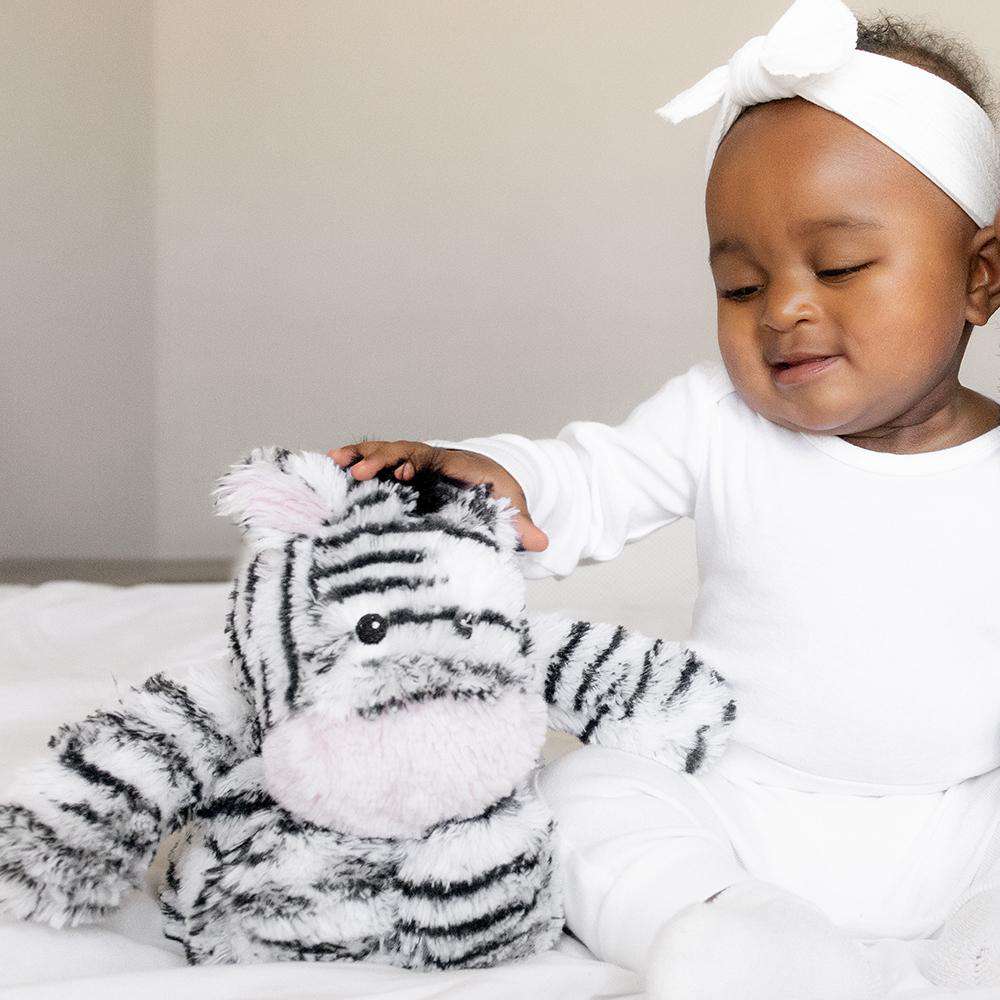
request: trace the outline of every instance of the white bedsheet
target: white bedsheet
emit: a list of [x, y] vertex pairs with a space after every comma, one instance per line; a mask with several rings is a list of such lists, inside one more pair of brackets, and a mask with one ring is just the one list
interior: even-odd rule
[[[543, 998], [547, 1000], [606, 1000], [642, 996], [635, 974], [596, 960], [575, 940], [565, 936], [556, 950], [520, 963], [477, 972], [413, 973], [367, 964], [331, 963], [283, 963], [238, 967], [187, 967], [180, 947], [162, 937], [154, 892], [166, 850], [161, 850], [142, 890], [137, 890], [120, 911], [100, 926], [59, 930], [0, 919], [0, 1000], [57, 997], [101, 998], [121, 997], [162, 998], [386, 998], [390, 1000], [499, 1000], [503, 998]], [[220, 650], [228, 587], [221, 585], [151, 585], [123, 588], [59, 581], [34, 588], [0, 585], [0, 799], [13, 768], [45, 750], [46, 739], [62, 721], [72, 720], [113, 699], [116, 689], [142, 681], [149, 674]], [[683, 634], [686, 599], [672, 596], [674, 621], [663, 624], [663, 605], [638, 595], [627, 566], [616, 567], [622, 586], [612, 580], [614, 563], [579, 572], [565, 581], [531, 581], [532, 607], [559, 607], [603, 621], [622, 621], [653, 634]], [[894, 985], [890, 996], [913, 1000], [961, 996], [970, 1000], [1000, 999], [1000, 990], [951, 993], [933, 990], [913, 969], [909, 943], [889, 941], [873, 946]]]

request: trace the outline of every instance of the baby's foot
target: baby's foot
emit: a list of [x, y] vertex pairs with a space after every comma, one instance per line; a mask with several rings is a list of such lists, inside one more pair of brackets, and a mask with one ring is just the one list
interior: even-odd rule
[[916, 962], [924, 976], [936, 985], [954, 988], [1000, 985], [1000, 886], [994, 886], [979, 892], [960, 905], [945, 923], [939, 937], [923, 943], [916, 955]]
[[770, 883], [752, 879], [734, 884], [709, 901], [696, 903], [682, 910], [663, 927], [652, 945], [646, 983], [648, 1000], [733, 1000], [734, 996], [744, 1000], [875, 1000], [883, 995], [879, 978], [862, 944], [843, 935], [815, 905]]

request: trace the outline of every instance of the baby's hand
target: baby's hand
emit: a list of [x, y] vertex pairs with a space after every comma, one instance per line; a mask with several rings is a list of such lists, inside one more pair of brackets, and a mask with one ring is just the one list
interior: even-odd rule
[[444, 474], [471, 484], [489, 484], [493, 498], [506, 497], [520, 513], [513, 521], [524, 549], [528, 551], [542, 551], [548, 547], [548, 538], [532, 521], [527, 511], [526, 499], [520, 485], [502, 466], [484, 455], [475, 452], [435, 447], [416, 441], [367, 441], [346, 445], [329, 451], [328, 455], [341, 467], [347, 466], [357, 480], [371, 479], [384, 467], [393, 467], [395, 477], [404, 482], [412, 477], [417, 470], [431, 463]]

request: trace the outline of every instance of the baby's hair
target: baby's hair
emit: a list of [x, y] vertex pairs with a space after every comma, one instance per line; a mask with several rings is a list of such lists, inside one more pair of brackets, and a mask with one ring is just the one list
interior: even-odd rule
[[[992, 76], [985, 62], [965, 38], [930, 26], [925, 22], [892, 14], [880, 9], [869, 18], [856, 15], [858, 23], [857, 49], [897, 59], [937, 75], [961, 90], [979, 104], [996, 127], [1000, 119], [1000, 102]], [[758, 105], [750, 105], [742, 110], [735, 120], [739, 119]]]
[[880, 10], [870, 17], [858, 17], [858, 32], [857, 49], [897, 59], [937, 75], [961, 90], [979, 104], [996, 126], [1000, 113], [994, 82], [982, 58], [964, 38], [930, 26], [925, 22], [899, 16]]

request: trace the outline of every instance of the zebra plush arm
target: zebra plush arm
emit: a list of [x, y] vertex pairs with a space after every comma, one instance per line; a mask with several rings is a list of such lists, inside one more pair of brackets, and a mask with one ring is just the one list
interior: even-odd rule
[[580, 621], [555, 613], [528, 614], [531, 654], [541, 673], [551, 728], [575, 735], [584, 743], [595, 743], [654, 758], [676, 770], [692, 773], [716, 759], [723, 751], [736, 710], [730, 687], [721, 675], [704, 664], [695, 653], [674, 640], [653, 639], [620, 625]]
[[21, 769], [0, 800], [0, 912], [57, 927], [93, 922], [118, 905], [128, 892], [139, 885], [162, 837], [183, 825], [192, 810], [220, 774], [247, 755], [240, 746], [248, 721], [249, 705], [234, 685], [231, 665], [221, 658], [173, 676], [160, 672], [127, 692], [113, 709], [94, 712], [81, 721], [62, 725], [47, 743], [52, 752]]

